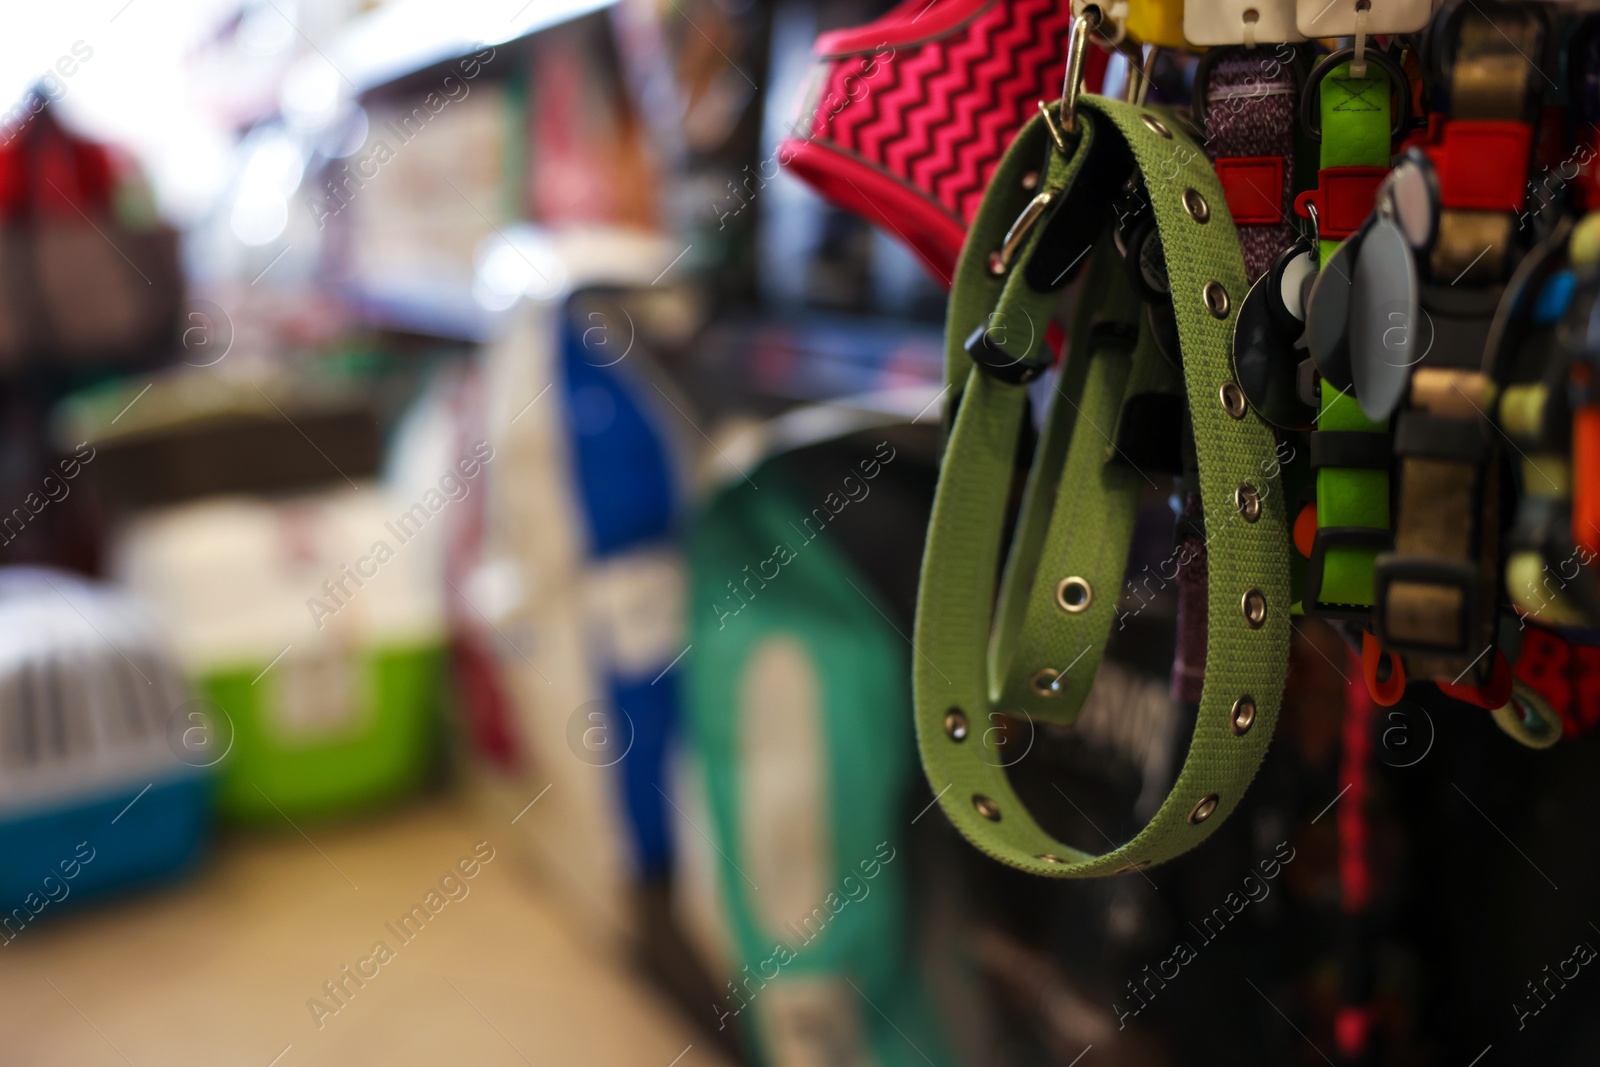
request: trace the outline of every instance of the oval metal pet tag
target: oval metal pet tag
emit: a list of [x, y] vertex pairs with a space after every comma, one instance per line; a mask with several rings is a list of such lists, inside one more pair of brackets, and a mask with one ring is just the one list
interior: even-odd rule
[[1365, 231], [1352, 236], [1341, 244], [1318, 273], [1312, 285], [1306, 308], [1306, 341], [1319, 374], [1337, 390], [1348, 391], [1352, 385], [1349, 348], [1347, 342], [1350, 293], [1357, 251]]
[[1423, 322], [1418, 297], [1419, 279], [1410, 244], [1389, 211], [1381, 212], [1359, 249], [1349, 298], [1348, 339], [1349, 360], [1355, 393], [1365, 414], [1375, 421], [1386, 421], [1405, 394], [1412, 367], [1422, 359], [1431, 343], [1431, 322]]
[[1388, 199], [1400, 229], [1412, 247], [1419, 252], [1428, 251], [1437, 235], [1439, 212], [1438, 178], [1431, 162], [1422, 150], [1414, 147], [1408, 150], [1386, 180], [1380, 196]]

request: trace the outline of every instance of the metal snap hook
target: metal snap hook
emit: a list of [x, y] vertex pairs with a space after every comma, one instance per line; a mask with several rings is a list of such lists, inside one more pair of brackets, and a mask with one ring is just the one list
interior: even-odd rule
[[1070, 33], [1068, 59], [1058, 117], [1062, 129], [1069, 133], [1077, 133], [1075, 108], [1083, 77], [1085, 52], [1090, 32], [1099, 27], [1102, 21], [1102, 11], [1098, 5], [1088, 4], [1073, 20]]

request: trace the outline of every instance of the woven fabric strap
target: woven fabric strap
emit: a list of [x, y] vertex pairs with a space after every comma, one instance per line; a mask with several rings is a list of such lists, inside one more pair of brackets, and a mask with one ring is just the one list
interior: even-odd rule
[[[1248, 279], [1252, 283], [1270, 267], [1276, 256], [1296, 240], [1296, 228], [1288, 211], [1293, 201], [1295, 134], [1299, 90], [1294, 67], [1275, 56], [1265, 65], [1257, 48], [1230, 47], [1209, 64], [1205, 89], [1207, 152], [1214, 159], [1237, 226]], [[1239, 219], [1241, 200], [1250, 206], [1252, 215]]]
[[[1246, 290], [1243, 261], [1221, 188], [1205, 157], [1165, 112], [1086, 95], [1078, 100], [1079, 133], [1066, 135], [1066, 152], [1053, 151], [1042, 119], [1025, 126], [998, 168], [958, 265], [947, 330], [950, 380], [956, 411], [946, 448], [923, 561], [915, 637], [914, 688], [919, 746], [930, 784], [951, 821], [982, 851], [1017, 868], [1048, 876], [1099, 876], [1170, 859], [1197, 845], [1236, 806], [1260, 764], [1275, 725], [1286, 669], [1289, 634], [1288, 536], [1271, 432], [1251, 414], [1232, 419], [1219, 396], [1231, 373], [1232, 310]], [[993, 608], [1015, 457], [1026, 411], [1026, 389], [972, 364], [963, 343], [988, 322], [1006, 332], [996, 346], [1030, 362], [1043, 358], [1042, 327], [1058, 295], [1027, 280], [1067, 239], [1087, 245], [1096, 239], [1078, 220], [1109, 217], [1096, 191], [1108, 176], [1119, 186], [1130, 164], [1143, 173], [1161, 238], [1175, 309], [1207, 523], [1210, 651], [1194, 737], [1172, 793], [1134, 839], [1099, 856], [1056, 840], [1038, 825], [1010, 787], [989, 717], [1021, 710], [1048, 721], [1071, 722], [1082, 707], [1115, 612], [1139, 475], [1118, 462], [1110, 434], [1117, 411], [1153, 347], [1144, 336], [1128, 355], [1130, 324], [1141, 319], [1108, 243], [1100, 233], [1051, 416], [1035, 455], [997, 609]], [[993, 253], [1031, 196], [1022, 177], [1048, 155], [1042, 193], [1054, 207], [998, 273]], [[1233, 506], [1239, 486], [1254, 487], [1261, 503], [1246, 522]], [[1060, 592], [1068, 577], [1086, 578], [1088, 605]], [[1061, 683], [1045, 696], [1040, 683], [1061, 672]], [[1027, 320], [1037, 321], [1041, 338], [1028, 339]], [[1200, 197], [1210, 211], [1187, 210]]]

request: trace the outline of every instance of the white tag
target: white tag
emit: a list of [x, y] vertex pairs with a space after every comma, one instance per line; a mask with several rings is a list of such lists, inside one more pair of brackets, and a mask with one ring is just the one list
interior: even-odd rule
[[867, 1041], [859, 1012], [860, 996], [838, 977], [826, 975], [804, 975], [772, 982], [761, 989], [755, 999], [764, 1053], [776, 1067], [869, 1067], [877, 1061]]
[[1184, 36], [1191, 44], [1207, 46], [1266, 44], [1303, 41], [1305, 37], [1297, 30], [1295, 0], [1186, 0], [1183, 21]]
[[[1357, 0], [1296, 0], [1296, 22], [1298, 30], [1309, 39], [1356, 35], [1357, 31]], [[1428, 23], [1435, 5], [1428, 0], [1372, 0], [1364, 30], [1367, 35], [1408, 33], [1419, 32]]]
[[363, 665], [355, 660], [355, 651], [338, 648], [317, 647], [304, 653], [291, 653], [272, 668], [273, 684], [266, 705], [267, 719], [285, 741], [313, 743], [334, 735], [349, 734], [359, 729], [364, 719], [365, 690], [357, 681]]

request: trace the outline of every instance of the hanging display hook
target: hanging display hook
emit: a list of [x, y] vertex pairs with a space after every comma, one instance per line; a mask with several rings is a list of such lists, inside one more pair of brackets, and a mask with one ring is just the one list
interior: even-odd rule
[[1089, 35], [1102, 23], [1102, 10], [1097, 4], [1087, 4], [1073, 20], [1070, 33], [1068, 59], [1058, 116], [1061, 128], [1068, 133], [1076, 132], [1075, 107], [1083, 77], [1085, 53]]

